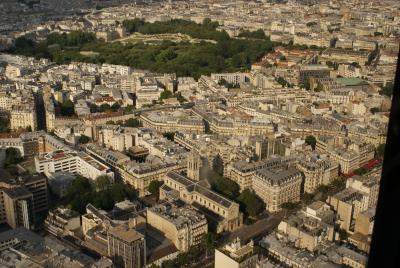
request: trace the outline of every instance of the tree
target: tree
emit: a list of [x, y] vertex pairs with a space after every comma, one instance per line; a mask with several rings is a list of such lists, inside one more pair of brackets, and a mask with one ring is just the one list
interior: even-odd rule
[[82, 134], [79, 138], [78, 142], [81, 144], [85, 144], [89, 142], [90, 141], [90, 137], [87, 136]]
[[[176, 19], [165, 22], [156, 22], [150, 23], [137, 19], [125, 21], [122, 23], [128, 32], [139, 32], [143, 34], [180, 33], [199, 39], [217, 41], [213, 43], [204, 41], [196, 42], [177, 42], [165, 41], [148, 44], [141, 42], [125, 44], [118, 42], [102, 42], [96, 39], [93, 33], [80, 32], [78, 31], [67, 34], [51, 33], [44, 41], [36, 42], [25, 39], [17, 41], [20, 47], [12, 52], [28, 56], [48, 58], [57, 63], [62, 64], [77, 61], [95, 63], [106, 63], [127, 65], [135, 68], [144, 69], [160, 73], [175, 73], [179, 76], [191, 76], [197, 79], [202, 75], [209, 75], [213, 72], [233, 72], [251, 69], [251, 64], [258, 61], [268, 52], [272, 50], [272, 43], [267, 37], [262, 39], [252, 39], [258, 37], [264, 36], [262, 31], [258, 30], [249, 37], [239, 38], [230, 38], [226, 31], [221, 31], [217, 29], [219, 23], [206, 20], [201, 24], [190, 21]], [[96, 56], [83, 56], [80, 51], [90, 51], [97, 52]]]
[[129, 119], [125, 121], [124, 126], [127, 127], [140, 127], [142, 125], [140, 121], [136, 118], [129, 118]]
[[239, 201], [243, 211], [248, 215], [252, 217], [254, 217], [258, 215], [262, 212], [263, 208], [263, 201], [248, 189], [246, 189], [238, 196], [237, 201]]
[[359, 175], [365, 175], [363, 174], [367, 173], [367, 170], [363, 167], [361, 167], [359, 168], [355, 170], [354, 169], [354, 174]]
[[316, 142], [316, 138], [314, 136], [310, 135], [308, 136], [307, 136], [305, 140], [306, 144], [310, 145], [312, 148], [312, 150], [315, 150]]
[[381, 111], [380, 110], [378, 107], [372, 107], [370, 110], [371, 113], [374, 114]]
[[163, 183], [162, 181], [154, 180], [150, 182], [148, 189], [150, 193], [154, 196], [159, 197], [159, 191], [160, 187], [164, 184]]
[[338, 229], [340, 230], [338, 231], [340, 240], [346, 240], [348, 238], [348, 234], [346, 230], [342, 229]]
[[206, 259], [208, 256], [208, 252], [210, 252], [214, 251], [215, 247], [216, 240], [216, 236], [214, 233], [210, 232], [204, 235], [203, 236], [201, 240], [200, 245], [201, 248], [206, 251]]
[[301, 198], [302, 200], [305, 204], [309, 204], [313, 201], [314, 195], [309, 193], [303, 193]]
[[134, 108], [133, 105], [127, 105], [125, 108], [125, 112], [127, 113], [131, 113], [132, 112]]
[[119, 103], [117, 102], [115, 102], [115, 103], [111, 105], [110, 109], [114, 112], [118, 111], [120, 108], [121, 107]]
[[385, 144], [382, 144], [378, 145], [378, 146], [376, 150], [376, 154], [379, 158], [383, 158], [385, 150]]
[[91, 186], [89, 180], [86, 178], [82, 176], [77, 176], [70, 185], [67, 189], [67, 191], [66, 196], [72, 199], [77, 196], [80, 196], [90, 191], [91, 190]]
[[235, 199], [239, 194], [239, 186], [233, 181], [229, 179], [222, 177], [217, 177], [212, 183], [212, 188], [216, 191], [232, 199]]
[[20, 152], [17, 148], [11, 147], [10, 147], [6, 149], [6, 154], [4, 162], [4, 166], [7, 167], [13, 165], [15, 165], [21, 162], [22, 160], [20, 153]]
[[102, 176], [97, 177], [95, 182], [97, 191], [98, 190], [101, 191], [105, 190], [109, 188], [111, 184], [111, 180], [110, 180], [109, 176], [105, 175], [100, 175]]
[[104, 103], [100, 105], [99, 110], [101, 112], [105, 112], [110, 110], [111, 108], [109, 104], [105, 103]]
[[61, 103], [60, 107], [60, 111], [62, 116], [73, 116], [74, 114], [74, 104], [71, 100], [67, 100], [62, 103]]
[[169, 140], [174, 141], [175, 132], [165, 132], [167, 133], [163, 133], [163, 136]]
[[265, 34], [264, 30], [260, 29], [259, 29], [255, 31], [250, 31], [244, 30], [246, 31], [241, 31], [238, 36], [239, 37], [247, 38], [262, 39], [267, 39], [266, 35]]
[[173, 97], [173, 93], [172, 92], [168, 90], [164, 90], [164, 91], [160, 93], [160, 95], [159, 99], [162, 100], [167, 99]]
[[381, 91], [380, 89], [379, 94], [389, 96], [387, 97], [391, 97], [393, 93], [394, 84], [393, 83], [389, 83], [385, 86], [382, 86]]
[[299, 204], [297, 203], [290, 202], [286, 202], [282, 204], [281, 203], [281, 208], [291, 210], [298, 208]]
[[0, 117], [0, 133], [6, 133], [10, 131], [9, 126], [9, 120], [8, 118]]
[[317, 192], [318, 191], [322, 193], [327, 193], [330, 189], [330, 187], [326, 185], [321, 185], [317, 188]]

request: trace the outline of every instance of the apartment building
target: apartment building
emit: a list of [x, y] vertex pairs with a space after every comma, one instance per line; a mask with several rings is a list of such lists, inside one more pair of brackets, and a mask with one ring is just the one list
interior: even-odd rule
[[374, 158], [374, 146], [368, 143], [359, 141], [353, 141], [344, 139], [340, 139], [328, 136], [318, 136], [317, 138], [316, 149], [318, 152], [327, 153], [329, 154], [330, 158], [338, 163], [340, 167], [340, 172], [347, 174], [361, 167], [367, 163]]
[[224, 175], [235, 182], [239, 185], [241, 191], [248, 189], [252, 189], [252, 182], [254, 174], [259, 170], [265, 168], [272, 168], [281, 165], [282, 161], [280, 158], [269, 158], [271, 159], [266, 159], [258, 161], [253, 162], [241, 160], [234, 162], [228, 164], [225, 170]]
[[241, 238], [236, 238], [235, 240], [219, 249], [215, 249], [215, 268], [224, 268], [228, 267], [233, 268], [255, 268], [257, 264], [258, 258], [254, 245], [253, 241], [248, 242], [250, 243], [245, 244], [239, 239]]
[[201, 242], [203, 237], [208, 231], [207, 221], [204, 215], [191, 208], [186, 206], [180, 207], [172, 203], [167, 202], [147, 209], [147, 224], [164, 233], [166, 237], [172, 241], [178, 250], [185, 252], [189, 250], [193, 246], [197, 245]]
[[211, 79], [215, 81], [219, 82], [223, 80], [229, 83], [234, 85], [238, 85], [247, 81], [248, 79], [245, 73], [212, 73], [211, 75]]
[[266, 205], [266, 209], [270, 212], [275, 212], [281, 210], [281, 205], [287, 202], [298, 202], [300, 199], [302, 176], [301, 172], [295, 168], [282, 165], [274, 168], [265, 168], [257, 171], [253, 177], [252, 186], [255, 193], [263, 200]]
[[141, 123], [142, 121], [144, 127], [150, 128], [162, 133], [168, 132], [185, 131], [199, 134], [204, 133], [205, 129], [204, 123], [202, 118], [189, 112], [182, 110], [177, 110], [173, 111], [156, 111], [144, 113], [140, 114]]
[[330, 184], [333, 180], [337, 179], [339, 174], [339, 167], [338, 163], [329, 159], [321, 159], [314, 156], [310, 156], [308, 157], [303, 157], [298, 160], [296, 164], [297, 169], [303, 172], [304, 178], [304, 187], [303, 191], [307, 193], [311, 193], [315, 192], [320, 185], [326, 185]]
[[143, 77], [139, 77], [136, 81], [136, 108], [141, 108], [146, 105], [150, 105], [155, 101], [159, 100], [160, 95], [163, 90], [158, 84], [157, 80], [153, 77], [149, 76], [145, 76]]
[[362, 66], [364, 66], [369, 59], [370, 52], [368, 51], [357, 51], [344, 49], [334, 48], [328, 48], [322, 52], [321, 57], [320, 57], [322, 61], [329, 61], [341, 63], [350, 63], [355, 62]]
[[355, 221], [360, 213], [376, 206], [379, 187], [379, 178], [373, 174], [369, 176], [363, 176], [350, 178], [349, 182], [344, 190], [332, 196], [328, 196], [327, 203], [331, 205], [334, 211], [337, 212], [338, 217], [337, 222], [342, 228], [351, 233], [354, 233]]
[[118, 267], [131, 268], [138, 268], [146, 266], [146, 241], [144, 236], [135, 230], [131, 229], [127, 226], [123, 225], [118, 225], [120, 226], [110, 228], [107, 233], [108, 247], [108, 253], [109, 257], [113, 260], [113, 264]]
[[133, 72], [132, 71], [131, 67], [127, 66], [119, 65], [107, 64], [103, 64], [101, 67], [101, 72], [103, 73], [114, 74], [118, 74], [124, 76], [129, 75]]
[[19, 105], [13, 105], [10, 114], [10, 127], [12, 130], [16, 130], [20, 128], [24, 128], [25, 129], [29, 127], [30, 127], [32, 131], [38, 130], [37, 129], [37, 124], [36, 109], [34, 104], [21, 104]]

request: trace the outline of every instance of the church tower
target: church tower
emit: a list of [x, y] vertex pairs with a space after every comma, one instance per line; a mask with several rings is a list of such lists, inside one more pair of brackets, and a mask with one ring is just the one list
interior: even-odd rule
[[187, 159], [187, 174], [188, 178], [195, 181], [199, 181], [200, 179], [200, 169], [202, 165], [202, 160], [200, 156], [197, 152], [191, 151]]

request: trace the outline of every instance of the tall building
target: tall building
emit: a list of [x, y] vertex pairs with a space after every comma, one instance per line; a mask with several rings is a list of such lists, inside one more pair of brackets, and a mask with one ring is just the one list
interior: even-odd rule
[[5, 173], [0, 173], [0, 223], [6, 223], [13, 228], [22, 227], [29, 229], [35, 229], [35, 216], [46, 212], [48, 208], [48, 202], [46, 178], [42, 175], [38, 174], [21, 176], [15, 179]]
[[14, 229], [18, 227], [24, 227], [27, 229], [34, 229], [34, 213], [33, 211], [34, 207], [33, 198], [33, 194], [24, 187], [17, 187], [15, 188], [3, 189], [2, 193], [2, 197], [5, 210], [5, 218], [6, 222], [10, 227]]
[[113, 262], [117, 267], [132, 268], [140, 268], [146, 266], [146, 244], [144, 236], [133, 229], [129, 229], [128, 226], [120, 225], [109, 229], [107, 234], [108, 246], [108, 255], [112, 258]]
[[193, 151], [189, 154], [189, 155], [187, 159], [187, 177], [194, 181], [199, 181], [200, 179], [200, 169], [202, 165], [202, 160], [200, 156], [200, 155]]

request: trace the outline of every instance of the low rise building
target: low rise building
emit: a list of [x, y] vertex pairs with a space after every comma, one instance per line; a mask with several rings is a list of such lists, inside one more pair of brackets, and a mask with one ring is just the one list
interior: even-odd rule
[[250, 243], [245, 244], [237, 237], [235, 240], [221, 248], [215, 250], [215, 268], [227, 268], [225, 267], [234, 268], [253, 268], [257, 267], [258, 256], [255, 250], [254, 246], [253, 241], [248, 242]]
[[81, 226], [80, 221], [80, 214], [68, 208], [59, 207], [50, 211], [49, 211], [48, 215], [44, 223], [45, 230], [53, 235], [61, 237], [62, 236], [69, 235], [71, 231], [78, 229]]

